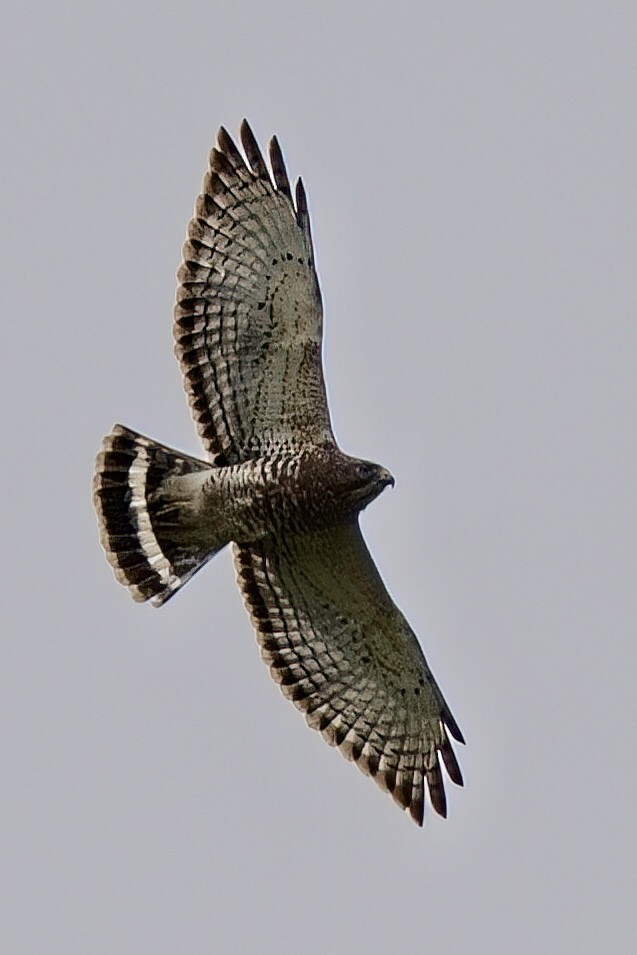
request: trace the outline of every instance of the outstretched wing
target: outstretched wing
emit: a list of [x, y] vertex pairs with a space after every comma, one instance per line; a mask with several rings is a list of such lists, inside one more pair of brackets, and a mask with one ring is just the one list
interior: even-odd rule
[[422, 826], [426, 780], [432, 806], [445, 817], [446, 801], [439, 756], [453, 782], [462, 785], [462, 776], [446, 731], [462, 743], [464, 739], [428, 667], [415, 635], [388, 595], [355, 521], [321, 531], [288, 536], [283, 542], [264, 542], [250, 548], [235, 545], [235, 564], [244, 599], [256, 630], [262, 656], [283, 692], [303, 712], [309, 725], [393, 795], [394, 800]]
[[333, 442], [321, 362], [322, 310], [320, 291], [315, 270], [306, 197], [300, 178], [293, 198], [281, 152], [276, 137], [268, 144], [272, 178], [246, 120], [240, 130], [247, 163], [224, 128], [220, 128], [184, 247], [174, 319], [175, 349], [182, 371], [191, 409], [206, 450], [228, 464], [239, 462], [276, 446]]

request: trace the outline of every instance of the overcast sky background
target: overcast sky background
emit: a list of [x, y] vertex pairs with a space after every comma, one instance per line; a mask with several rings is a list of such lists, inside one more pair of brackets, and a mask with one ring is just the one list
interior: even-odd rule
[[[20, 953], [377, 953], [403, 950], [457, 953], [629, 953], [634, 945], [635, 496], [634, 375], [635, 339], [635, 10], [632, 2], [222, 2], [14, 2], [2, 31], [2, 365], [4, 471], [2, 708], [2, 952]], [[448, 821], [429, 816], [423, 832], [308, 728], [267, 675], [224, 552], [161, 611], [134, 604], [114, 579], [101, 551], [89, 493], [93, 461], [102, 436], [116, 420], [193, 454], [199, 450], [172, 352], [171, 317], [180, 247], [218, 124], [235, 132], [246, 114], [260, 141], [277, 132], [292, 175], [302, 174], [307, 185], [326, 314], [326, 373], [336, 434], [345, 449], [389, 466], [398, 482], [364, 514], [363, 529], [389, 588], [412, 624], [468, 742], [457, 749], [467, 786], [451, 790]]]

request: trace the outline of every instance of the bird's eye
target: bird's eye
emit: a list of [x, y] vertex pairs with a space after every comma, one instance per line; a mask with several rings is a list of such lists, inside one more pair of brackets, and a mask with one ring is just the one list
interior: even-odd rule
[[358, 465], [358, 474], [361, 479], [366, 480], [371, 479], [375, 473], [375, 469], [373, 465], [363, 462]]

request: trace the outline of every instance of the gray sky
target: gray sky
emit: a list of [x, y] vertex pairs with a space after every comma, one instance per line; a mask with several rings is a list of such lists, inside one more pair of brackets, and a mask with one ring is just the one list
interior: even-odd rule
[[[634, 942], [634, 761], [635, 569], [634, 499], [635, 205], [634, 6], [628, 2], [475, 3], [109, 2], [15, 3], [3, 31], [2, 287], [5, 478], [3, 548], [5, 594], [0, 730], [2, 746], [2, 953], [346, 953], [416, 951], [459, 953], [629, 953]], [[199, 449], [172, 354], [171, 315], [181, 244], [216, 128], [221, 122], [234, 132], [246, 114], [261, 141], [277, 132], [291, 172], [307, 184], [326, 313], [326, 369], [335, 429], [343, 448], [389, 466], [398, 483], [364, 514], [363, 529], [389, 588], [412, 624], [468, 742], [458, 749], [467, 787], [450, 789], [450, 819], [429, 818], [423, 832], [309, 729], [267, 676], [224, 552], [162, 611], [135, 605], [115, 582], [100, 550], [90, 496], [92, 461], [103, 434], [116, 420], [193, 454]]]

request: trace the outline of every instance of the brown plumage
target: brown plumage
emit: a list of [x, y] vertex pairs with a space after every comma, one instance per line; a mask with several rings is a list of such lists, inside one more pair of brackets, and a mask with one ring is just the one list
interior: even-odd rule
[[233, 541], [238, 582], [254, 626], [264, 661], [285, 695], [302, 711], [308, 724], [370, 776], [422, 825], [426, 788], [434, 810], [447, 815], [441, 760], [452, 781], [462, 786], [462, 776], [448, 736], [464, 739], [429, 669], [415, 635], [387, 593], [359, 530], [358, 515], [393, 479], [383, 467], [345, 455], [338, 447], [331, 428], [322, 368], [322, 304], [315, 266], [306, 196], [300, 178], [292, 190], [277, 138], [269, 143], [270, 172], [246, 121], [240, 129], [245, 160], [225, 129], [220, 128], [184, 247], [174, 320], [175, 349], [192, 413], [210, 462], [190, 458], [118, 425], [105, 439], [97, 461], [94, 490], [102, 543], [118, 578], [136, 599], [162, 605], [213, 555]]

